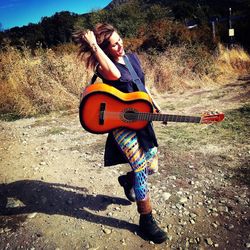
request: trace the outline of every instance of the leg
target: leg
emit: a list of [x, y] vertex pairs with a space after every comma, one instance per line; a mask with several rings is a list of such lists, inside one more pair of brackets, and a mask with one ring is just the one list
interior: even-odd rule
[[139, 225], [140, 229], [149, 239], [156, 243], [161, 243], [167, 240], [167, 236], [165, 232], [159, 228], [154, 219], [152, 215], [152, 208], [148, 192], [147, 181], [149, 170], [152, 174], [157, 171], [158, 161], [157, 156], [157, 152], [156, 148], [151, 150], [146, 153], [143, 150], [139, 145], [136, 134], [135, 132], [125, 129], [116, 129], [113, 133], [118, 145], [128, 160], [134, 173], [134, 188], [137, 206], [138, 211], [140, 215]]
[[140, 229], [143, 234], [147, 236], [149, 240], [151, 240], [155, 243], [161, 243], [167, 240], [167, 235], [157, 224], [153, 217], [152, 212], [152, 208], [149, 195], [147, 186], [148, 168], [144, 168], [144, 169], [139, 171], [135, 170], [135, 189], [137, 204], [137, 208], [140, 215], [139, 226]]
[[134, 188], [136, 200], [140, 200], [144, 199], [148, 191], [147, 184], [147, 180], [148, 172], [147, 165], [148, 165], [146, 156], [143, 150], [139, 145], [137, 138], [136, 132], [126, 129], [121, 128], [113, 131], [113, 135], [119, 147], [128, 160], [129, 164], [131, 165], [132, 171], [128, 173], [128, 174], [124, 176], [120, 176], [118, 179], [120, 184], [124, 187], [127, 198], [132, 201], [129, 195], [131, 189]]
[[148, 164], [148, 174], [151, 175], [157, 172], [158, 172], [158, 160], [157, 149], [155, 146], [154, 148], [150, 148], [146, 153], [146, 156]]

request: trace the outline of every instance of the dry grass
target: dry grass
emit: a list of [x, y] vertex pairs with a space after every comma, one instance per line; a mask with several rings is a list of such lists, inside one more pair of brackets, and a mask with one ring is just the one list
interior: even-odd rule
[[215, 63], [216, 67], [220, 73], [220, 76], [216, 79], [220, 82], [225, 82], [228, 78], [233, 77], [237, 77], [240, 75], [249, 74], [250, 72], [250, 57], [248, 53], [241, 48], [240, 47], [236, 47], [229, 49], [219, 44], [218, 49], [218, 55], [217, 55]]
[[225, 84], [237, 78], [242, 75], [250, 73], [250, 55], [241, 48], [236, 48], [228, 49], [221, 45], [220, 44], [215, 54], [213, 55], [207, 51], [202, 47], [170, 47], [165, 53], [155, 56], [151, 56], [142, 54], [141, 57], [147, 78], [147, 81], [156, 92], [177, 91], [182, 91], [188, 88], [208, 88], [218, 84]]
[[45, 50], [39, 49], [32, 53], [29, 49], [25, 48], [21, 51], [12, 47], [8, 47], [0, 53], [0, 65], [1, 69], [0, 76], [0, 110], [2, 114], [10, 113], [19, 116], [27, 116], [50, 112], [50, 111], [55, 110], [69, 109], [76, 108], [79, 98], [80, 87], [88, 76], [84, 69], [83, 65], [76, 60], [75, 54], [65, 53], [59, 55], [52, 50]]
[[[0, 113], [20, 117], [30, 116], [60, 110], [77, 109], [78, 105], [80, 89], [84, 85], [90, 80], [91, 75], [85, 70], [84, 65], [77, 60], [74, 45], [57, 47], [53, 50], [49, 49], [38, 49], [33, 52], [26, 47], [21, 51], [8, 46], [2, 51], [0, 51]], [[236, 78], [240, 75], [249, 73], [250, 63], [250, 56], [240, 48], [234, 48], [230, 50], [220, 46], [216, 55], [212, 55], [201, 47], [170, 47], [166, 52], [159, 55], [155, 55], [139, 54], [146, 74], [147, 83], [154, 93], [162, 93], [168, 91], [182, 91], [188, 88], [195, 88], [208, 87], [217, 83], [226, 83], [228, 79]]]
[[181, 90], [192, 87], [200, 87], [201, 82], [200, 79], [200, 75], [196, 72], [195, 68], [198, 63], [191, 58], [187, 58], [186, 53], [186, 47], [170, 47], [165, 53], [155, 56], [142, 55], [142, 60], [145, 71], [147, 78], [147, 82], [151, 84], [151, 88], [155, 88], [159, 92], [165, 92], [171, 90]]

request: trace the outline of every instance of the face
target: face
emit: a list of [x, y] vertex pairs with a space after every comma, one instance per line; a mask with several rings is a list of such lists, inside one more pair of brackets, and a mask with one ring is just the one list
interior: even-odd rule
[[109, 43], [110, 42], [107, 50], [108, 54], [115, 60], [117, 60], [125, 54], [123, 46], [123, 42], [121, 38], [118, 34], [115, 30], [109, 39]]

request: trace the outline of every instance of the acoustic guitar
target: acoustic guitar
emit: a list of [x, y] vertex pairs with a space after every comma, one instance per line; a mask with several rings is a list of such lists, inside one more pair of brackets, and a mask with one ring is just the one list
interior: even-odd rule
[[117, 128], [122, 127], [128, 128], [134, 130], [139, 130], [143, 128], [151, 121], [175, 122], [198, 123], [203, 123], [208, 124], [221, 121], [225, 118], [223, 113], [208, 113], [201, 116], [189, 116], [155, 113], [153, 111], [153, 107], [151, 99], [147, 93], [138, 91], [139, 92], [124, 93], [109, 85], [102, 83], [98, 83], [87, 86], [82, 94], [79, 111], [79, 116], [82, 127], [89, 132], [96, 134], [101, 134], [109, 132]]

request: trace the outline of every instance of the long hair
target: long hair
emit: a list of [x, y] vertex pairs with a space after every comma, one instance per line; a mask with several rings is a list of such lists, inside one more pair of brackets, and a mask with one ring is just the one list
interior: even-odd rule
[[[91, 48], [89, 44], [83, 39], [83, 35], [85, 31], [86, 30], [82, 30], [75, 32], [73, 35], [75, 42], [79, 44], [79, 49], [78, 56], [80, 60], [85, 62], [87, 68], [93, 69], [95, 68], [97, 64], [97, 60], [94, 53]], [[94, 33], [96, 37], [97, 43], [100, 47], [102, 49], [105, 51], [109, 45], [109, 39], [113, 33], [116, 30], [112, 25], [105, 23], [101, 24], [97, 24], [93, 30]]]

